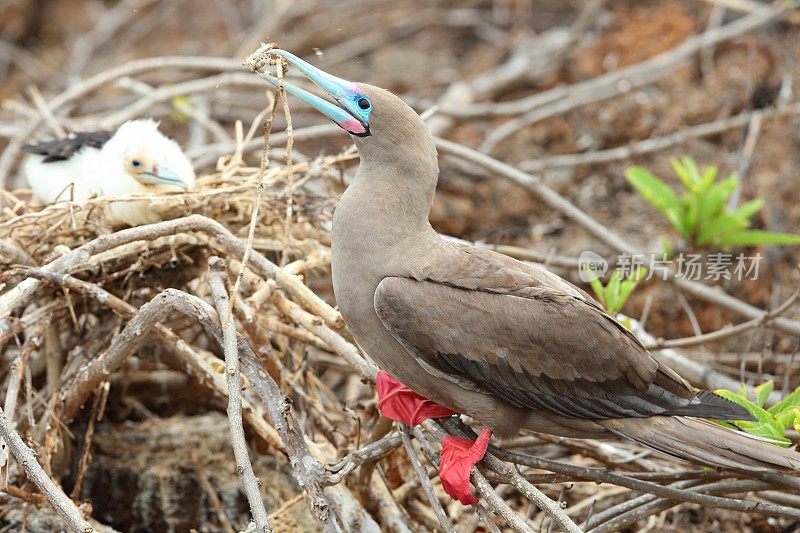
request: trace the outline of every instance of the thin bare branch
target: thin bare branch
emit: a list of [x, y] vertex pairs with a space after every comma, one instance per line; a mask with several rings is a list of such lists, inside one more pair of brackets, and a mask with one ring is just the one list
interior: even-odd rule
[[645, 342], [644, 345], [648, 350], [662, 350], [668, 348], [684, 348], [697, 346], [706, 343], [720, 341], [768, 324], [777, 317], [788, 311], [794, 304], [800, 295], [800, 291], [796, 291], [793, 295], [788, 298], [783, 304], [771, 311], [765, 311], [761, 317], [732, 326], [726, 327], [716, 331], [685, 338], [669, 340], [658, 339], [654, 342]]
[[16, 459], [25, 471], [29, 479], [34, 482], [57, 512], [74, 532], [89, 533], [95, 530], [84, 518], [80, 511], [59, 486], [54, 483], [38, 462], [32, 450], [24, 443], [3, 411], [0, 409], [0, 433]]
[[427, 472], [420, 462], [417, 453], [409, 436], [409, 432], [408, 428], [401, 428], [400, 433], [401, 438], [406, 451], [413, 468], [418, 477], [424, 492], [444, 532], [455, 532], [453, 525], [449, 518], [442, 507], [440, 502], [434, 491], [429, 479]]
[[228, 404], [227, 411], [231, 435], [231, 442], [243, 488], [248, 500], [253, 518], [259, 531], [266, 532], [272, 531], [264, 504], [260, 494], [260, 483], [254, 472], [249, 456], [242, 420], [241, 376], [240, 374], [235, 321], [228, 308], [229, 298], [225, 284], [227, 269], [225, 262], [221, 258], [213, 257], [209, 259], [209, 283], [219, 318], [226, 317], [220, 324], [222, 332], [228, 390]]

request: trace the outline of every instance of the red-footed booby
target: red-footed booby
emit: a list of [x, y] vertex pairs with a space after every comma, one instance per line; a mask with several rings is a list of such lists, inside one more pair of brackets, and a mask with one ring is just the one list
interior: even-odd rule
[[[336, 301], [354, 338], [384, 371], [376, 379], [381, 413], [411, 426], [425, 418], [465, 413], [485, 426], [476, 444], [449, 436], [444, 440], [439, 474], [448, 493], [466, 504], [475, 503], [468, 484], [469, 470], [485, 453], [490, 431], [501, 438], [511, 437], [522, 429], [568, 437], [597, 438], [621, 436], [670, 455], [704, 465], [746, 469], [800, 469], [800, 454], [701, 419], [750, 420], [750, 415], [741, 407], [710, 392], [694, 390], [683, 378], [651, 356], [636, 337], [582, 290], [542, 268], [494, 252], [444, 241], [430, 225], [428, 218], [438, 178], [437, 154], [433, 137], [417, 113], [396, 96], [381, 88], [339, 79], [280, 49], [270, 53], [286, 60], [332, 97], [335, 104], [283, 81], [286, 90], [316, 108], [352, 135], [362, 162], [335, 210], [332, 233], [332, 274]], [[262, 74], [269, 82], [278, 83], [273, 76]]]
[[[75, 133], [68, 138], [26, 146], [25, 150], [30, 153], [22, 167], [22, 172], [37, 198], [46, 203], [69, 200], [82, 201], [95, 197], [119, 198], [140, 195], [153, 195], [191, 189], [195, 183], [195, 174], [191, 164], [177, 143], [163, 135], [158, 129], [158, 123], [150, 119], [139, 119], [126, 122], [113, 133], [104, 131]], [[109, 204], [107, 212], [112, 224], [133, 226], [158, 221], [159, 217], [151, 210], [149, 201], [120, 201]]]

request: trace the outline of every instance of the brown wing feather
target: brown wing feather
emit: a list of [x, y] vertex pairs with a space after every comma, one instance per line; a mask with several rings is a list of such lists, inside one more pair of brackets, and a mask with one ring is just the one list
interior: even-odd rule
[[599, 308], [577, 295], [563, 293], [542, 285], [515, 290], [516, 294], [500, 293], [497, 284], [491, 288], [464, 288], [436, 281], [389, 277], [380, 282], [375, 294], [375, 309], [388, 331], [413, 355], [439, 372], [470, 381], [519, 407], [544, 410], [567, 417], [598, 419], [676, 414], [737, 419], [743, 413], [729, 402], [695, 394], [685, 381], [663, 367], [623, 328]]
[[111, 137], [113, 133], [106, 131], [97, 131], [93, 132], [81, 132], [72, 134], [66, 138], [24, 146], [24, 150], [31, 153], [45, 156], [43, 162], [51, 162], [67, 160], [77, 152], [86, 147], [90, 147], [100, 149]]

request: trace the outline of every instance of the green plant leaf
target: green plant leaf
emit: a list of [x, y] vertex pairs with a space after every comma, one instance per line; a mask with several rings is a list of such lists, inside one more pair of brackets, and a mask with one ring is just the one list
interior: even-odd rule
[[712, 165], [705, 168], [702, 172], [701, 176], [702, 180], [701, 181], [702, 185], [701, 186], [702, 190], [707, 190], [714, 182], [717, 176], [718, 170], [719, 169], [715, 166]]
[[697, 244], [705, 244], [712, 241], [717, 235], [731, 230], [735, 228], [744, 228], [748, 227], [747, 219], [741, 220], [731, 214], [724, 213], [724, 204], [738, 185], [738, 177], [735, 173], [720, 182], [715, 184], [709, 183], [705, 189], [695, 194], [695, 201], [698, 205], [698, 214], [694, 223]]
[[771, 424], [773, 419], [772, 415], [745, 397], [726, 389], [719, 389], [714, 391], [714, 393], [745, 408], [756, 420], [756, 421]]
[[[607, 285], [603, 286], [601, 281], [592, 273], [593, 277], [590, 278], [589, 283], [598, 300], [610, 315], [616, 316], [622, 308], [633, 290], [639, 281], [643, 279], [647, 271], [644, 267], [638, 265], [629, 278], [623, 278], [622, 270], [618, 268], [610, 275]], [[587, 265], [583, 265], [583, 269], [588, 273], [591, 272]]]
[[[710, 223], [720, 212], [724, 203], [730, 196], [731, 192], [727, 190], [724, 184], [720, 183], [713, 186], [699, 197], [699, 223], [702, 228]], [[731, 214], [735, 219], [735, 215]]]
[[621, 270], [617, 269], [612, 275], [605, 289], [606, 295], [607, 311], [612, 315], [616, 315], [622, 307], [620, 303], [620, 286], [622, 278]]
[[700, 172], [696, 162], [691, 156], [684, 156], [681, 160], [683, 166], [686, 170], [692, 182], [695, 186], [695, 188], [699, 190], [703, 183], [703, 179]]
[[764, 202], [760, 197], [753, 199], [728, 212], [725, 207], [727, 201], [740, 184], [740, 180], [735, 171], [720, 181], [717, 166], [708, 166], [700, 169], [692, 157], [670, 158], [670, 165], [686, 191], [679, 194], [657, 176], [645, 168], [638, 166], [629, 167], [625, 172], [626, 178], [634, 189], [659, 211], [688, 244], [695, 246], [713, 246], [800, 245], [800, 234], [768, 232], [761, 230], [750, 230], [750, 220], [763, 208]]
[[585, 262], [582, 266], [583, 270], [587, 273], [587, 276], [590, 276], [590, 285], [597, 299], [602, 306], [606, 307], [604, 288], [601, 282], [597, 276]]
[[774, 389], [774, 383], [771, 379], [754, 388], [754, 392], [756, 393], [756, 404], [760, 407], [764, 407], [767, 400]]
[[702, 245], [717, 241], [725, 235], [733, 233], [745, 229], [747, 224], [726, 213], [722, 213], [716, 218], [712, 220], [705, 226], [697, 237], [697, 243]]
[[736, 231], [727, 233], [718, 236], [717, 242], [721, 245], [755, 246], [762, 245], [800, 245], [800, 234], [785, 233], [760, 230], [748, 230]]
[[766, 410], [771, 414], [776, 415], [788, 409], [795, 407], [800, 407], [800, 386], [783, 399]]
[[790, 445], [791, 441], [784, 436], [785, 428], [778, 419], [762, 408], [745, 398], [731, 391], [723, 389], [720, 389], [713, 392], [745, 408], [755, 419], [755, 421], [738, 421], [734, 424], [744, 431], [753, 435], [774, 440], [778, 445]]
[[641, 280], [646, 276], [647, 271], [646, 267], [638, 266], [631, 276], [623, 281], [620, 288], [620, 293], [619, 295], [620, 303], [619, 307], [622, 308], [632, 292]]
[[625, 174], [628, 181], [634, 189], [652, 205], [661, 212], [673, 225], [677, 229], [681, 231], [680, 223], [676, 224], [683, 209], [683, 205], [680, 199], [672, 189], [660, 179], [643, 167], [634, 166], [627, 169]]
[[684, 163], [685, 158], [678, 159], [673, 157], [674, 158], [670, 158], [670, 163], [675, 174], [680, 180], [687, 191], [694, 192], [696, 189], [696, 184], [694, 179], [691, 174], [690, 170]]
[[784, 411], [775, 417], [778, 421], [784, 428], [791, 427], [796, 427], [800, 422], [800, 407], [795, 407], [790, 408]]
[[682, 224], [686, 229], [686, 234], [690, 236], [695, 235], [698, 229], [698, 224], [700, 208], [700, 195], [687, 193], [683, 196], [684, 206], [684, 212]]
[[686, 218], [685, 207], [683, 207], [679, 210], [671, 210], [665, 214], [665, 217], [670, 224], [675, 228], [684, 239], [690, 239], [692, 233], [693, 225], [690, 220]]
[[778, 422], [776, 420], [775, 424], [759, 422], [737, 422], [737, 427], [745, 432], [756, 436], [773, 440], [775, 445], [787, 447], [791, 445], [792, 441], [784, 436], [785, 428], [777, 426]]
[[763, 200], [759, 198], [755, 198], [742, 204], [732, 212], [730, 214], [736, 218], [749, 221], [751, 218], [761, 210], [764, 204]]

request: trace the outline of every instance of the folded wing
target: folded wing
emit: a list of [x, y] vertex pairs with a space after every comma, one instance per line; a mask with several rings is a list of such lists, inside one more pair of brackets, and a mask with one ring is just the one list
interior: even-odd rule
[[[492, 393], [517, 407], [542, 410], [562, 416], [595, 420], [646, 417], [657, 415], [682, 415], [723, 418], [750, 418], [741, 408], [711, 393], [696, 394], [684, 380], [654, 359], [631, 334], [595, 304], [575, 292], [567, 293], [542, 282], [510, 293], [492, 286], [484, 287], [477, 285], [466, 288], [445, 280], [420, 280], [402, 277], [387, 277], [378, 286], [375, 296], [375, 309], [387, 330], [430, 372], [468, 387], [475, 386]], [[491, 282], [491, 276], [481, 279]]]
[[44, 156], [44, 162], [51, 162], [67, 160], [73, 155], [85, 147], [89, 147], [100, 149], [111, 137], [113, 133], [106, 131], [97, 131], [95, 132], [83, 132], [75, 133], [66, 138], [25, 146], [24, 150], [30, 153], [36, 154]]

